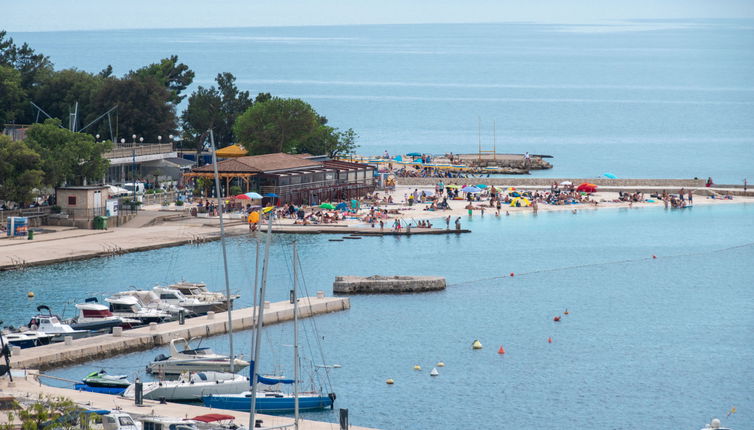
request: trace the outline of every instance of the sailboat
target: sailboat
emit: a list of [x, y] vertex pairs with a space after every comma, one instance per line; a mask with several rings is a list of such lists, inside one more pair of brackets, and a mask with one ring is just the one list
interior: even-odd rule
[[[265, 377], [257, 374], [253, 381], [252, 390], [238, 394], [220, 395], [211, 395], [202, 397], [203, 405], [214, 408], [243, 411], [276, 412], [295, 412], [297, 418], [299, 410], [309, 410], [324, 409], [333, 406], [336, 397], [334, 392], [326, 394], [319, 391], [300, 392], [298, 386], [299, 353], [298, 348], [298, 302], [297, 291], [298, 279], [297, 272], [298, 258], [295, 241], [293, 247], [293, 271], [294, 279], [291, 299], [293, 306], [294, 334], [294, 379], [288, 379]], [[264, 303], [264, 295], [269, 249], [265, 250], [265, 271], [259, 303]], [[255, 372], [255, 364], [259, 359], [258, 354], [259, 342], [256, 341], [254, 359], [250, 365], [251, 373]], [[293, 392], [287, 392], [280, 389], [280, 385], [293, 385]], [[259, 339], [261, 327], [258, 323], [255, 341]], [[267, 385], [266, 389], [258, 390], [258, 384]], [[259, 321], [263, 320], [263, 311], [259, 311]], [[271, 236], [271, 227], [267, 233]], [[266, 246], [269, 247], [269, 238]]]

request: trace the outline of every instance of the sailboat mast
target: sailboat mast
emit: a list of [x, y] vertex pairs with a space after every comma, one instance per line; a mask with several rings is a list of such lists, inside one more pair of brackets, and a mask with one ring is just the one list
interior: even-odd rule
[[298, 264], [297, 246], [295, 240], [293, 243], [293, 291], [292, 289], [291, 299], [293, 303], [293, 312], [294, 354], [294, 428], [298, 430], [299, 426], [299, 360], [298, 325], [298, 300], [297, 296], [298, 278], [297, 268]]
[[232, 305], [229, 281], [226, 245], [225, 241], [224, 222], [223, 216], [224, 208], [223, 199], [221, 198], [216, 151], [214, 140], [213, 132], [210, 128], [210, 140], [212, 148], [212, 158], [214, 169], [215, 188], [218, 202], [222, 252], [223, 256], [224, 274], [226, 290], [226, 298], [228, 301], [228, 309], [227, 314], [229, 338], [230, 372], [235, 374], [235, 359], [233, 345]]
[[[253, 297], [253, 305], [252, 309], [256, 309], [257, 305], [257, 298], [258, 284], [259, 274], [260, 244], [258, 240], [256, 240], [256, 251], [255, 272], [254, 276]], [[250, 355], [252, 358], [254, 355], [254, 347], [255, 343], [256, 331], [252, 330], [251, 348]]]
[[264, 303], [269, 265], [269, 253], [272, 235], [272, 218], [270, 215], [269, 219], [266, 242], [263, 262], [263, 266], [257, 318], [256, 323], [256, 333], [254, 336], [254, 360], [251, 371], [251, 379], [252, 383], [251, 390], [251, 399], [249, 423], [249, 429], [253, 429], [255, 423], [256, 403], [258, 379], [257, 372], [259, 368], [261, 333], [263, 325], [264, 311]]

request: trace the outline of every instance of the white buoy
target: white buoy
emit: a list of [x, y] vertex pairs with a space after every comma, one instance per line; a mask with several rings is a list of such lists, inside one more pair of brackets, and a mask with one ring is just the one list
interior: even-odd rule
[[430, 376], [438, 376], [439, 374], [438, 370], [436, 369], [438, 368], [433, 368], [430, 373]]

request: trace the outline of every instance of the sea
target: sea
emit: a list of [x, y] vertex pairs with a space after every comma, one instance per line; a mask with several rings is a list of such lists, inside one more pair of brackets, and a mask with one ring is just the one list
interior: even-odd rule
[[501, 153], [550, 154], [555, 168], [532, 175], [555, 177], [598, 177], [608, 172], [622, 178], [712, 178], [717, 183], [740, 184], [754, 175], [754, 20], [642, 20], [579, 25], [523, 23], [330, 26], [203, 29], [161, 29], [11, 33], [17, 42], [27, 42], [35, 49], [50, 56], [56, 67], [98, 72], [110, 64], [118, 75], [175, 54], [197, 73], [193, 88], [212, 85], [218, 72], [233, 72], [240, 90], [304, 99], [339, 129], [353, 128], [358, 134], [361, 154], [404, 153], [466, 153], [495, 149]]
[[[339, 408], [348, 408], [351, 424], [383, 429], [634, 429], [638, 427], [698, 429], [715, 416], [735, 430], [751, 428], [754, 421], [754, 289], [754, 205], [732, 204], [669, 211], [659, 207], [590, 210], [462, 217], [465, 235], [374, 237], [333, 243], [323, 235], [274, 235], [268, 300], [287, 300], [291, 282], [291, 243], [296, 240], [303, 268], [303, 294], [330, 293], [337, 275], [437, 275], [447, 277], [447, 290], [423, 294], [351, 296], [352, 309], [302, 320], [304, 361], [312, 381], [328, 381], [320, 365], [341, 365], [328, 371], [337, 409], [306, 413], [305, 417], [337, 423]], [[722, 21], [635, 21], [598, 25], [492, 24], [148, 30], [11, 34], [50, 56], [58, 68], [72, 67], [95, 72], [111, 64], [118, 75], [175, 53], [197, 73], [195, 85], [210, 85], [217, 72], [234, 72], [241, 89], [307, 100], [336, 127], [356, 129], [362, 153], [473, 152], [482, 148], [553, 155], [553, 169], [531, 175], [597, 177], [608, 171], [622, 178], [712, 177], [715, 182], [736, 184], [754, 176], [754, 21]], [[41, 303], [68, 317], [83, 298], [178, 281], [205, 281], [213, 291], [224, 289], [220, 243], [212, 242], [0, 273], [4, 297], [0, 310], [5, 324], [24, 325]], [[228, 239], [231, 290], [241, 294], [240, 306], [250, 306], [256, 244], [261, 234]], [[49, 371], [52, 375], [75, 380], [94, 370], [145, 378], [144, 367], [167, 347]], [[292, 324], [278, 324], [264, 330], [261, 372], [291, 375]], [[234, 334], [236, 350], [249, 355], [251, 331]], [[227, 354], [227, 336], [215, 336], [202, 343]], [[470, 349], [474, 339], [485, 345], [480, 351]], [[428, 376], [440, 361], [439, 377]]]

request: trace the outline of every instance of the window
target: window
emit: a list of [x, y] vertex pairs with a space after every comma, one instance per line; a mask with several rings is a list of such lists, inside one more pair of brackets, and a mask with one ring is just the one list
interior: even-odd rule
[[76, 204], [76, 196], [68, 196], [68, 205], [71, 206], [75, 206]]

